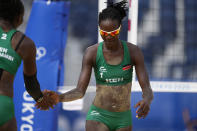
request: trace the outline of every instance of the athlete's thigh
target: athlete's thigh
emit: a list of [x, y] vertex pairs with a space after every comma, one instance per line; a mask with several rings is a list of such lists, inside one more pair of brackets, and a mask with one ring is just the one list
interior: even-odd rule
[[130, 127], [121, 128], [116, 130], [117, 131], [132, 131], [132, 126], [128, 126]]
[[86, 120], [86, 124], [85, 128], [86, 126], [86, 131], [109, 131], [108, 127], [104, 124], [100, 122], [92, 120]]
[[16, 119], [14, 118], [8, 121], [8, 122], [1, 126], [0, 127], [0, 131], [17, 131], [17, 128]]

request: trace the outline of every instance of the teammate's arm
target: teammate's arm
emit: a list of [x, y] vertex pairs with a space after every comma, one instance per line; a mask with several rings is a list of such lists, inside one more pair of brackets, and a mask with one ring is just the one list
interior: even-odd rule
[[25, 85], [25, 87], [27, 91], [32, 97], [36, 101], [37, 101], [44, 96], [43, 95], [40, 89], [40, 85], [37, 79], [36, 58], [36, 48], [34, 42], [32, 40], [25, 36], [24, 39], [18, 49], [17, 52], [22, 57], [23, 61], [23, 73]]
[[76, 100], [82, 98], [85, 94], [90, 80], [93, 64], [93, 57], [92, 57], [94, 52], [93, 51], [90, 46], [89, 48], [87, 48], [83, 57], [81, 72], [79, 78], [78, 82], [77, 87], [67, 92], [60, 95], [59, 96], [59, 101], [62, 102], [66, 102]]
[[52, 109], [54, 105], [57, 104], [58, 100], [58, 96], [55, 92], [46, 90], [42, 92], [40, 88], [40, 85], [37, 79], [37, 75], [36, 60], [36, 48], [34, 43], [30, 38], [26, 37], [25, 37], [23, 41], [17, 51], [17, 52], [21, 57], [23, 60], [23, 71], [25, 87], [30, 96], [36, 101], [36, 108], [43, 110], [48, 110], [50, 106]]
[[136, 46], [133, 47], [135, 48], [134, 50], [132, 60], [134, 63], [135, 68], [137, 77], [141, 88], [142, 90], [142, 95], [143, 99], [136, 104], [135, 107], [139, 107], [136, 112], [138, 114], [137, 117], [146, 117], [146, 116], [148, 113], [150, 109], [150, 105], [153, 98], [153, 94], [150, 84], [148, 74], [145, 67], [143, 54], [142, 53], [140, 49]]

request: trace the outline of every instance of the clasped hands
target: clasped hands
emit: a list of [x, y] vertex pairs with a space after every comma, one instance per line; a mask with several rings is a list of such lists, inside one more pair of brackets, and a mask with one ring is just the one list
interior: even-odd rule
[[45, 90], [41, 93], [43, 93], [43, 97], [37, 101], [35, 105], [37, 109], [44, 110], [49, 110], [49, 108], [52, 108], [53, 109], [55, 105], [59, 102], [59, 96], [56, 92], [48, 90]]

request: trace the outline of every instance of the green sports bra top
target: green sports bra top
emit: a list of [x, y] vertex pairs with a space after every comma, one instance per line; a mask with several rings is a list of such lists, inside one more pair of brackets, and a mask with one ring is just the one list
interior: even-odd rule
[[97, 51], [96, 61], [96, 65], [94, 68], [95, 76], [96, 80], [96, 84], [102, 85], [115, 86], [123, 85], [128, 83], [132, 81], [133, 65], [130, 56], [129, 51], [127, 45], [128, 44], [124, 41], [121, 41], [122, 45], [123, 43], [124, 53], [124, 57], [121, 63], [117, 65], [111, 65], [106, 62], [103, 53], [103, 42], [99, 43], [99, 45]]
[[0, 68], [7, 71], [13, 75], [15, 75], [19, 66], [20, 66], [21, 62], [21, 58], [12, 47], [11, 45], [11, 41], [12, 37], [17, 30], [13, 29], [8, 32], [4, 32], [0, 26]]

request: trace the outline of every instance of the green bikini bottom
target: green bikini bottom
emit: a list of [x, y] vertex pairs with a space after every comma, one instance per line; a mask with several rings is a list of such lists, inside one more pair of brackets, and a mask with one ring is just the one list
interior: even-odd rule
[[131, 116], [132, 118], [131, 110], [126, 111], [122, 112], [111, 112], [97, 107], [93, 105], [92, 104], [89, 110], [87, 115], [86, 120], [94, 120], [105, 124], [110, 130], [111, 131], [116, 130], [118, 129], [127, 127], [132, 125], [132, 120]]
[[7, 122], [7, 121], [11, 120], [14, 116], [14, 104], [12, 98], [7, 96], [1, 95], [0, 96], [0, 126], [1, 126]]

